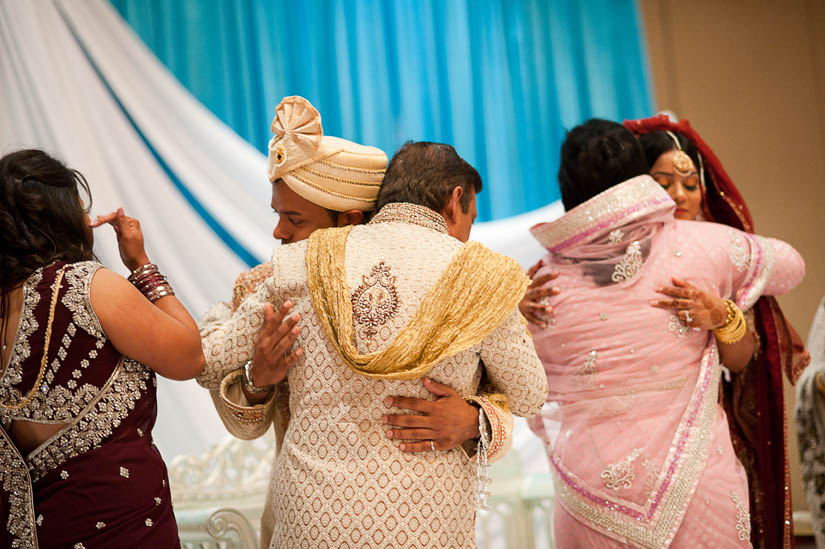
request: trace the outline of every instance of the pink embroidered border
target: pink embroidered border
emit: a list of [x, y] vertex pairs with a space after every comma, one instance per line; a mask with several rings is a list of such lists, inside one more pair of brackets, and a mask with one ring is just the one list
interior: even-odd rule
[[591, 493], [568, 476], [562, 469], [555, 456], [551, 456], [551, 461], [560, 477], [574, 490], [583, 497], [596, 504], [627, 515], [637, 520], [647, 522], [651, 519], [669, 486], [673, 476], [676, 470], [687, 440], [691, 433], [693, 425], [700, 411], [706, 391], [714, 370], [712, 366], [716, 352], [712, 347], [708, 356], [708, 366], [705, 373], [700, 390], [700, 394], [686, 422], [686, 427], [683, 431], [676, 446], [677, 450], [669, 465], [667, 475], [658, 490], [655, 498], [647, 512], [643, 513], [629, 508], [621, 504], [614, 502]]
[[614, 225], [623, 218], [649, 207], [658, 205], [667, 202], [671, 200], [669, 196], [656, 199], [648, 200], [640, 204], [634, 205], [615, 215], [607, 218], [595, 226], [566, 240], [548, 250], [552, 252], [556, 252], [575, 244], [598, 232], [603, 231]]

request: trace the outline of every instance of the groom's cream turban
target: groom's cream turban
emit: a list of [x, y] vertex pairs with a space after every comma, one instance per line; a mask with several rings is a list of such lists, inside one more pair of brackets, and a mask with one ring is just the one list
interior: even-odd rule
[[361, 210], [373, 211], [387, 165], [387, 156], [382, 150], [335, 137], [323, 135], [320, 113], [305, 99], [298, 96], [290, 96], [283, 99], [276, 108], [276, 113], [272, 123], [273, 137], [269, 143], [268, 174], [271, 182], [281, 179], [296, 193], [310, 202], [335, 211]]

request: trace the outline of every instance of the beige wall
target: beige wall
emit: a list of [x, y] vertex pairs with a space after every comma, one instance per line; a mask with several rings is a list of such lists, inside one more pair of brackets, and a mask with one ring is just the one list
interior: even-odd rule
[[[657, 108], [674, 110], [679, 117], [686, 118], [718, 155], [750, 207], [757, 233], [778, 237], [794, 245], [807, 260], [806, 280], [793, 292], [780, 298], [784, 312], [805, 340], [816, 307], [825, 292], [825, 140], [825, 32], [825, 3], [821, 0], [640, 0], [650, 57], [652, 77]], [[800, 485], [795, 433], [790, 434], [795, 509], [807, 508]], [[792, 389], [785, 388], [788, 399], [792, 399]]]

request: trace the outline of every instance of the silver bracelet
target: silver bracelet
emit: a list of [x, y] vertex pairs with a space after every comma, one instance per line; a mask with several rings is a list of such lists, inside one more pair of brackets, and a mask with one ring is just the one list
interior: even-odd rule
[[490, 445], [490, 440], [487, 429], [487, 419], [483, 409], [479, 407], [479, 441], [476, 454], [476, 474], [477, 478], [475, 494], [475, 504], [476, 510], [489, 510], [487, 503], [487, 499], [490, 494], [489, 486], [491, 482], [488, 472], [488, 464], [487, 455]]
[[248, 360], [243, 367], [243, 380], [244, 388], [251, 393], [258, 394], [270, 392], [275, 387], [272, 385], [261, 387], [256, 386], [251, 372], [252, 360]]

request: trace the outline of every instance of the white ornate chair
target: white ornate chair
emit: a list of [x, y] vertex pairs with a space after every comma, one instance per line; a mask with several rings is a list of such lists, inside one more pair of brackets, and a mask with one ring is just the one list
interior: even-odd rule
[[[265, 437], [249, 442], [228, 437], [200, 457], [180, 456], [173, 459], [169, 467], [170, 486], [183, 549], [257, 549], [260, 519], [270, 478], [270, 470], [275, 446], [271, 438]], [[490, 468], [492, 494], [488, 501], [490, 510], [479, 512], [477, 523], [477, 546], [482, 549], [528, 549], [552, 547], [552, 524], [551, 520], [553, 489], [550, 476], [546, 474], [523, 475], [518, 452], [513, 450]]]
[[169, 467], [170, 486], [183, 549], [257, 549], [260, 523], [274, 450], [274, 443], [269, 437], [263, 437], [250, 442], [228, 437], [200, 456], [179, 456], [173, 459]]

